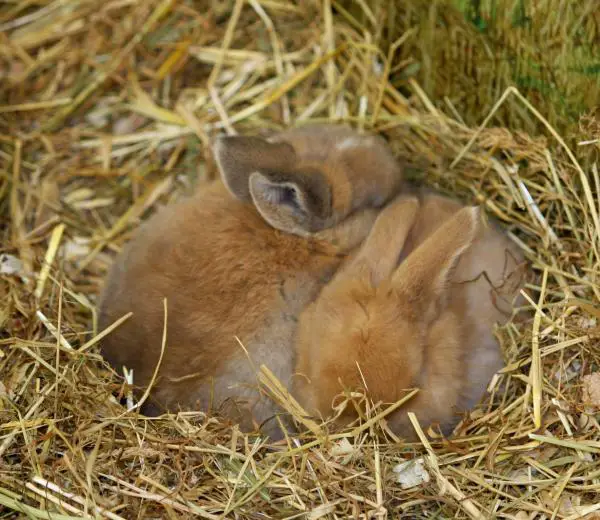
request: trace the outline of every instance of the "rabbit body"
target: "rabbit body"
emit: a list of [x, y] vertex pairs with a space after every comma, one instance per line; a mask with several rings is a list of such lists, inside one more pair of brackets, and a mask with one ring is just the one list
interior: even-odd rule
[[[494, 324], [507, 322], [523, 284], [523, 256], [493, 222], [484, 225], [476, 208], [464, 208], [456, 201], [419, 189], [413, 196], [402, 195], [383, 209], [361, 249], [347, 262], [301, 315], [297, 335], [297, 361], [294, 391], [299, 401], [309, 413], [331, 416], [333, 399], [345, 388], [367, 390], [372, 400], [390, 403], [400, 400], [408, 389], [419, 388], [417, 395], [386, 418], [393, 432], [408, 438], [415, 438], [406, 411], [414, 411], [424, 427], [436, 422], [446, 434], [457, 424], [456, 412], [471, 409], [482, 396], [493, 375], [503, 364], [500, 348], [493, 334]], [[349, 409], [337, 420], [344, 422], [352, 420], [354, 413]]]
[[[288, 131], [267, 139], [255, 137], [227, 137], [217, 142], [215, 152], [222, 179], [173, 206], [164, 207], [140, 227], [114, 263], [100, 301], [100, 327], [106, 327], [131, 310], [134, 315], [102, 340], [102, 355], [119, 371], [123, 365], [134, 371], [134, 383], [144, 388], [151, 380], [160, 357], [165, 316], [162, 299], [167, 298], [166, 344], [155, 383], [143, 412], [152, 416], [162, 410], [217, 409], [246, 429], [253, 429], [277, 413], [274, 404], [257, 391], [256, 371], [264, 363], [284, 384], [290, 380], [294, 362], [293, 339], [298, 315], [337, 269], [345, 254], [360, 244], [375, 220], [378, 208], [401, 188], [401, 172], [382, 139], [372, 136], [361, 136], [344, 127], [327, 125]], [[277, 437], [276, 421], [270, 421], [264, 432]], [[370, 163], [353, 160], [356, 153], [363, 159], [371, 157]]]

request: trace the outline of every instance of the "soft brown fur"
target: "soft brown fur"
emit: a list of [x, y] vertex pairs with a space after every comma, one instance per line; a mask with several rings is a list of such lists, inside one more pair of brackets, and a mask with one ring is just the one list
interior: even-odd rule
[[[100, 302], [100, 327], [106, 327], [131, 310], [135, 314], [101, 342], [103, 356], [120, 372], [123, 365], [134, 371], [134, 383], [142, 387], [148, 384], [158, 362], [164, 322], [163, 298], [167, 299], [168, 312], [166, 349], [150, 401], [143, 412], [153, 414], [163, 410], [221, 408], [221, 412], [250, 429], [275, 415], [275, 406], [256, 390], [256, 369], [265, 363], [284, 383], [288, 383], [293, 369], [293, 336], [299, 314], [337, 269], [345, 253], [358, 246], [370, 230], [379, 207], [401, 190], [401, 172], [384, 141], [376, 136], [361, 136], [346, 127], [326, 125], [288, 131], [266, 139], [245, 136], [220, 138], [215, 153], [222, 179], [180, 203], [163, 209], [141, 227], [113, 265]], [[265, 431], [275, 436], [278, 430], [270, 425]]]
[[[412, 439], [415, 435], [405, 412], [413, 410], [424, 427], [437, 422], [446, 433], [457, 423], [457, 411], [468, 410], [481, 398], [494, 373], [502, 367], [502, 356], [493, 332], [494, 323], [505, 322], [523, 285], [522, 257], [516, 248], [493, 224], [484, 223], [477, 208], [463, 208], [455, 201], [420, 191], [417, 196], [402, 195], [382, 211], [361, 249], [336, 275], [301, 315], [297, 335], [297, 362], [294, 390], [300, 403], [311, 413], [327, 417], [332, 415], [332, 404], [343, 389], [362, 390], [375, 402], [393, 403], [415, 387], [420, 392], [405, 405], [388, 416], [389, 426], [399, 435]], [[345, 422], [352, 419], [355, 410], [349, 408], [338, 420]]]

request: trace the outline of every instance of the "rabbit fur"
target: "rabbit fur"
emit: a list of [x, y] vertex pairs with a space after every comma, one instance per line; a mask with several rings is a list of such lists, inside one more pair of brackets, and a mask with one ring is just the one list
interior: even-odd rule
[[[393, 433], [414, 440], [414, 431], [406, 412], [413, 411], [423, 427], [436, 424], [448, 435], [458, 422], [457, 411], [466, 411], [478, 403], [495, 372], [503, 366], [502, 353], [493, 332], [495, 323], [506, 323], [523, 296], [519, 295], [525, 281], [523, 255], [493, 221], [485, 222], [478, 208], [460, 206], [458, 202], [419, 188], [413, 194], [404, 193], [382, 210], [368, 237], [353, 258], [349, 259], [300, 316], [296, 339], [297, 363], [293, 380], [294, 394], [308, 413], [326, 418], [334, 415], [335, 399], [344, 389], [365, 392], [373, 402], [395, 403], [411, 389], [418, 388], [418, 393], [404, 405], [385, 418]], [[357, 411], [350, 405], [335, 419], [342, 424], [353, 421]]]
[[336, 271], [345, 256], [357, 247], [367, 235], [380, 208], [402, 189], [402, 171], [383, 138], [375, 135], [364, 135], [342, 125], [324, 124], [292, 129], [268, 137], [238, 136], [218, 138], [214, 151], [221, 178], [188, 198], [159, 211], [138, 229], [112, 266], [99, 302], [99, 326], [105, 328], [130, 311], [134, 315], [102, 340], [101, 351], [106, 360], [120, 372], [122, 365], [132, 370], [139, 395], [151, 380], [161, 354], [164, 319], [163, 298], [167, 300], [166, 346], [150, 396], [141, 411], [152, 416], [164, 411], [191, 410], [216, 411], [240, 424], [245, 431], [263, 425], [264, 432], [276, 438], [281, 434], [274, 419], [278, 408], [257, 390], [257, 370], [263, 363], [285, 384], [289, 383], [294, 365], [293, 339], [298, 315]]

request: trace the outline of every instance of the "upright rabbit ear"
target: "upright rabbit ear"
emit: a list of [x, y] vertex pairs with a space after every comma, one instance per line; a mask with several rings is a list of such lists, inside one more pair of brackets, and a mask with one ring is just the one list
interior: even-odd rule
[[416, 310], [424, 315], [428, 315], [429, 310], [434, 309], [444, 295], [452, 270], [461, 256], [475, 240], [479, 227], [480, 212], [478, 207], [466, 207], [456, 213], [403, 261], [394, 274], [393, 281], [394, 288], [409, 299]]
[[318, 172], [270, 171], [261, 170], [250, 174], [250, 193], [256, 207], [266, 221], [276, 228], [284, 231], [301, 235], [308, 235], [321, 230], [328, 226], [331, 215], [331, 196], [329, 184], [324, 176]]
[[387, 206], [381, 211], [370, 232], [356, 256], [340, 275], [366, 280], [375, 287], [383, 280], [391, 276], [398, 263], [399, 256], [404, 246], [407, 237], [415, 221], [419, 207], [419, 202], [416, 197], [408, 196], [401, 196]]
[[296, 157], [294, 149], [290, 144], [283, 142], [270, 142], [265, 139], [254, 136], [228, 136], [217, 138], [214, 147], [215, 158], [223, 181], [231, 193], [237, 198], [248, 203], [251, 199], [249, 183], [249, 177], [253, 172], [265, 170], [276, 171], [281, 170], [285, 171], [293, 167]]

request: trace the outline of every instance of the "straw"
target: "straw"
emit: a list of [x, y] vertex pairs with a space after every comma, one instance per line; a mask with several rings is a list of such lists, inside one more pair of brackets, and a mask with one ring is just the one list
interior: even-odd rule
[[[20, 272], [0, 273], [0, 503], [6, 518], [379, 518], [428, 518], [593, 519], [598, 513], [600, 430], [597, 403], [582, 402], [582, 395], [595, 395], [586, 376], [600, 372], [600, 176], [598, 172], [600, 88], [595, 47], [600, 29], [595, 0], [579, 2], [502, 0], [423, 2], [320, 0], [312, 2], [257, 0], [228, 2], [155, 0], [57, 1], [2, 3], [0, 9], [0, 255], [11, 255]], [[345, 400], [364, 399], [366, 415], [344, 429], [307, 413], [267, 366], [257, 367], [258, 385], [299, 427], [277, 443], [199, 410], [144, 417], [139, 408], [152, 394], [134, 400], [136, 373], [107, 366], [100, 354], [100, 343], [132, 317], [131, 312], [118, 317], [104, 330], [97, 331], [96, 300], [112, 262], [139, 227], [153, 212], [216, 178], [210, 144], [217, 134], [271, 131], [308, 122], [333, 120], [385, 135], [409, 179], [486, 210], [526, 254], [531, 270], [521, 316], [495, 331], [506, 361], [481, 402], [466, 414], [450, 439], [411, 417], [419, 441], [409, 443], [390, 432], [388, 418], [408, 404], [418, 388], [396, 403], [371, 403], [359, 396], [343, 395]], [[432, 479], [404, 489], [393, 468], [421, 457]], [[152, 379], [156, 384], [167, 344], [167, 305], [165, 300], [161, 356]]]

